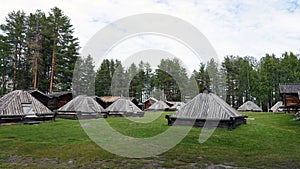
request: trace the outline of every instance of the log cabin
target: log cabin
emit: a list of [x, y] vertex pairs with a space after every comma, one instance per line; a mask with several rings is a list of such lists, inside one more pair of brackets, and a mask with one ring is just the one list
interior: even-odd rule
[[53, 92], [53, 93], [48, 95], [49, 99], [50, 98], [48, 102], [48, 108], [53, 111], [54, 110], [56, 110], [60, 108], [66, 104], [73, 99], [73, 97], [72, 92]]
[[148, 98], [144, 103], [144, 108], [147, 109], [156, 102], [158, 102], [158, 100], [152, 97]]
[[96, 101], [105, 109], [111, 105], [113, 103], [120, 98], [122, 97], [118, 96], [102, 96], [100, 97], [96, 97]]
[[279, 84], [280, 92], [280, 96], [282, 97], [283, 105], [281, 108], [283, 108], [284, 111], [289, 113], [292, 112], [294, 113], [300, 110], [300, 84], [298, 83], [289, 83], [287, 84]]
[[48, 103], [51, 98], [46, 94], [42, 92], [39, 90], [35, 89], [35, 90], [28, 91], [32, 96], [38, 100], [44, 105], [47, 107], [48, 107]]

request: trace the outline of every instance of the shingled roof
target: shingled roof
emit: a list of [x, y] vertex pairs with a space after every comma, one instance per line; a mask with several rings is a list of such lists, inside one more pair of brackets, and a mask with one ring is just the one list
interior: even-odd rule
[[238, 108], [238, 111], [249, 111], [258, 112], [262, 112], [262, 109], [257, 105], [253, 102], [251, 101], [247, 101]]
[[163, 111], [170, 108], [165, 102], [160, 100], [161, 101], [158, 101], [151, 105], [148, 109], [148, 110], [157, 111]]
[[56, 116], [60, 118], [73, 119], [77, 120], [78, 119], [94, 119], [99, 118], [106, 117], [106, 112], [104, 108], [93, 99], [95, 98], [88, 96], [84, 95], [80, 95], [74, 98], [69, 102], [57, 110], [57, 112]]
[[[208, 123], [210, 127], [217, 127], [213, 125], [217, 125], [219, 127], [232, 129], [241, 124], [246, 123], [246, 115], [242, 115], [223, 100], [219, 97], [213, 93], [200, 93], [190, 101], [183, 106], [176, 112], [172, 115], [165, 115], [168, 121], [168, 125], [191, 125], [199, 127], [203, 127], [208, 120], [214, 123]], [[216, 124], [213, 122], [219, 122]]]
[[128, 116], [143, 116], [144, 114], [144, 112], [140, 109], [132, 102], [129, 100], [125, 98], [120, 98], [117, 100], [108, 107], [107, 106], [106, 110], [108, 113], [108, 115]]
[[45, 106], [26, 91], [19, 90], [15, 90], [3, 96], [0, 100], [0, 117], [21, 117], [32, 116], [30, 117], [36, 116], [54, 114], [54, 113]]
[[286, 84], [279, 84], [280, 94], [298, 94], [298, 93], [300, 90], [300, 84], [298, 83], [290, 83]]
[[231, 117], [235, 117], [240, 116], [242, 115], [238, 112], [219, 97], [213, 93], [201, 93], [198, 95], [189, 102], [180, 108], [180, 110], [176, 112], [173, 116], [176, 117], [188, 118], [199, 119], [228, 119]]
[[171, 106], [169, 110], [178, 110], [186, 104], [183, 102], [175, 102], [172, 107]]
[[275, 105], [274, 104], [270, 110], [273, 112], [278, 112], [280, 107], [283, 106], [283, 102], [282, 101], [278, 101]]
[[65, 105], [59, 109], [58, 108], [58, 112], [61, 111], [84, 112], [103, 112], [105, 111], [103, 107], [100, 105], [91, 97], [83, 95], [79, 95], [73, 99]]

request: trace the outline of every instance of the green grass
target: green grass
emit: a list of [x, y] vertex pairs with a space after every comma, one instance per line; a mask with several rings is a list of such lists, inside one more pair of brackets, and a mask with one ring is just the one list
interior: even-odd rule
[[[210, 165], [219, 164], [238, 167], [257, 168], [300, 168], [300, 121], [293, 121], [293, 115], [268, 113], [246, 113], [252, 118], [256, 120], [248, 120], [246, 125], [239, 126], [237, 129], [231, 131], [226, 129], [217, 129], [211, 137], [204, 143], [200, 144], [198, 140], [201, 129], [197, 128], [193, 128], [185, 138], [176, 146], [170, 150], [160, 155], [153, 157], [141, 159], [132, 159], [118, 156], [110, 153], [104, 150], [91, 141], [81, 127], [79, 121], [58, 119], [52, 123], [44, 123], [37, 125], [22, 125], [0, 126], [0, 168], [125, 168], [156, 168], [160, 167], [169, 168], [204, 168]], [[167, 122], [164, 118], [166, 112], [157, 119], [150, 123], [136, 123], [124, 118], [107, 118], [109, 124], [118, 131], [129, 136], [142, 138], [154, 136], [168, 129]], [[146, 117], [151, 116], [151, 114], [146, 114]]]

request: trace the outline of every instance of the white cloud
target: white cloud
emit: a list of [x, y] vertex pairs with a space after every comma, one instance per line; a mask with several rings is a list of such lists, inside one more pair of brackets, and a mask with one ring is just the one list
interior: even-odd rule
[[[250, 55], [258, 58], [262, 57], [266, 53], [274, 53], [279, 56], [285, 51], [292, 51], [300, 54], [300, 10], [300, 1], [280, 0], [265, 1], [257, 0], [246, 1], [242, 0], [222, 1], [213, 0], [201, 1], [186, 1], [182, 0], [166, 1], [165, 0], [159, 1], [137, 1], [134, 3], [126, 1], [111, 0], [90, 0], [92, 1], [76, 0], [72, 1], [62, 0], [27, 1], [17, 0], [1, 0], [0, 23], [4, 23], [5, 16], [11, 11], [20, 9], [27, 13], [33, 12], [37, 9], [47, 12], [54, 6], [61, 8], [70, 19], [75, 28], [75, 36], [79, 37], [81, 46], [84, 46], [91, 37], [99, 30], [108, 24], [127, 16], [143, 13], [160, 13], [175, 16], [187, 21], [197, 27], [208, 39], [211, 42], [220, 58], [230, 54], [243, 56]], [[144, 43], [137, 43], [142, 45]]]

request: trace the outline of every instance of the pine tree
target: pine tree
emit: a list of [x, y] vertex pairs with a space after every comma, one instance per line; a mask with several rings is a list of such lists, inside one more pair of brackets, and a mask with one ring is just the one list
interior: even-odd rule
[[128, 92], [128, 96], [131, 97], [136, 97], [137, 95], [139, 82], [138, 77], [138, 70], [137, 66], [133, 63], [132, 63], [126, 72], [125, 77], [126, 75], [126, 80], [125, 80], [128, 86], [126, 89], [130, 90]]
[[205, 64], [201, 63], [200, 62], [200, 66], [199, 71], [196, 71], [194, 70], [193, 74], [196, 80], [198, 86], [199, 92], [202, 92], [203, 89], [208, 88], [209, 88], [210, 84], [209, 74], [207, 70], [206, 71], [206, 67]]
[[25, 34], [26, 30], [25, 23], [25, 13], [22, 11], [16, 11], [18, 12], [12, 11], [14, 12], [9, 13], [7, 17], [6, 18], [6, 24], [1, 25], [1, 29], [5, 34], [7, 38], [7, 42], [11, 47], [12, 45], [11, 52], [13, 56], [13, 89], [21, 89], [22, 87], [26, 87], [22, 84], [23, 79], [24, 81], [24, 77], [23, 75], [24, 71], [22, 71], [24, 67], [24, 50], [26, 46], [25, 43]]
[[111, 73], [111, 69], [110, 62], [108, 59], [104, 59], [99, 68], [96, 74], [95, 83], [95, 92], [97, 96], [107, 96], [111, 95], [111, 83], [112, 77], [110, 76], [114, 73]]
[[51, 47], [52, 51], [51, 62], [50, 86], [49, 90], [50, 94], [53, 90], [54, 87], [57, 90], [67, 90], [71, 88], [72, 77], [73, 71], [75, 67], [75, 63], [78, 56], [78, 39], [73, 36], [74, 30], [71, 25], [70, 20], [58, 7], [52, 8], [48, 18], [50, 28], [50, 34]]
[[183, 94], [184, 95], [188, 95], [188, 92], [182, 93], [179, 87], [180, 86], [181, 86], [183, 91], [188, 91], [184, 89], [188, 86], [188, 79], [186, 71], [180, 64], [179, 60], [175, 58], [176, 59], [162, 59], [160, 63], [160, 65], [158, 65], [158, 69], [155, 70], [155, 80], [154, 82], [156, 89], [161, 89], [159, 90], [163, 91], [163, 95], [161, 99], [166, 99], [172, 101], [180, 101]]
[[154, 82], [155, 78], [154, 80], [153, 70], [152, 70], [150, 65], [149, 63], [145, 63], [144, 66], [145, 72], [145, 76], [144, 80], [145, 78], [143, 93], [143, 97], [141, 101], [143, 102], [148, 98], [150, 97], [151, 93], [151, 92], [153, 89], [155, 85], [154, 86]]
[[124, 68], [121, 63], [120, 61], [116, 60], [114, 62], [114, 71], [112, 77], [111, 88], [112, 92], [111, 94], [115, 96], [128, 96], [125, 92], [126, 88], [125, 75]]
[[9, 79], [8, 79], [13, 71], [11, 65], [10, 67], [10, 63], [12, 63], [11, 52], [11, 47], [7, 41], [7, 38], [5, 37], [6, 36], [0, 35], [0, 94], [1, 96], [7, 93], [7, 90], [6, 85]]
[[[43, 29], [46, 29], [45, 23], [46, 17], [44, 13], [39, 10], [38, 10], [33, 14], [32, 12], [26, 19], [26, 42], [27, 46], [26, 53], [26, 64], [27, 62], [29, 68], [28, 73], [28, 78], [32, 78], [31, 82], [32, 88], [36, 89], [40, 86], [39, 83], [39, 79], [42, 79], [41, 74], [42, 70], [41, 66], [42, 54], [41, 52], [44, 46], [43, 47], [43, 42], [45, 38]], [[30, 83], [26, 85], [30, 86]]]
[[76, 63], [74, 74], [72, 82], [72, 87], [74, 95], [87, 95], [91, 96], [95, 95], [95, 78], [94, 63], [93, 58], [89, 55], [85, 58], [83, 58], [79, 57]]
[[[262, 58], [261, 57], [260, 65], [258, 70], [259, 74], [259, 82], [260, 80], [259, 91], [258, 100], [262, 106], [263, 110], [266, 111], [270, 108], [273, 103], [274, 102], [276, 88], [278, 88], [279, 83], [278, 79], [279, 69], [282, 69], [278, 66], [280, 66], [280, 61], [273, 53], [272, 55], [266, 54], [266, 56]], [[279, 92], [278, 95], [279, 97]]]
[[226, 96], [226, 102], [230, 105], [236, 108], [237, 108], [237, 97], [236, 92], [238, 88], [238, 84], [237, 80], [238, 72], [236, 61], [236, 56], [226, 56], [224, 62], [222, 63], [222, 67], [224, 68], [226, 75]]
[[220, 92], [218, 87], [219, 85], [220, 79], [218, 75], [219, 75], [218, 70], [218, 63], [212, 58], [211, 60], [207, 62], [206, 67], [206, 72], [207, 72], [209, 76], [210, 86], [208, 86], [211, 90], [213, 92], [218, 95], [219, 95]]

